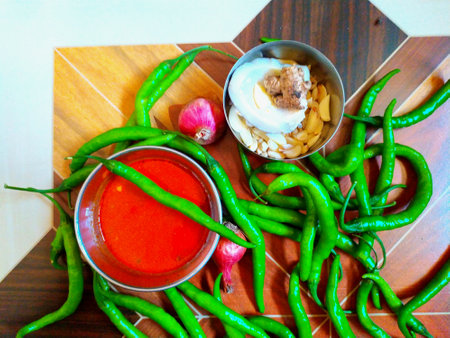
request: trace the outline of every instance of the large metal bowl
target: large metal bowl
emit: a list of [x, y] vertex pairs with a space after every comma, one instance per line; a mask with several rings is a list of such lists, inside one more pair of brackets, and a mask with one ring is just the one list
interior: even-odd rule
[[[216, 247], [220, 236], [210, 230], [201, 249], [196, 254], [193, 259], [178, 269], [162, 273], [147, 273], [134, 270], [120, 262], [109, 250], [102, 235], [99, 213], [99, 206], [102, 195], [108, 183], [114, 175], [101, 165], [92, 172], [83, 185], [78, 196], [74, 213], [75, 221], [75, 232], [82, 254], [91, 267], [113, 284], [135, 291], [157, 291], [172, 287], [191, 278], [208, 262]], [[173, 161], [196, 176], [203, 186], [210, 200], [212, 218], [219, 222], [222, 222], [222, 212], [219, 194], [213, 182], [206, 172], [194, 161], [187, 156], [177, 151], [168, 148], [152, 146], [144, 146], [125, 150], [110, 157], [127, 164], [144, 159], [161, 159], [169, 161]], [[151, 227], [151, 219], [147, 223]]]
[[[299, 64], [311, 66], [311, 74], [315, 76], [320, 83], [324, 84], [330, 96], [330, 109], [331, 121], [325, 123], [321, 135], [317, 141], [307, 152], [296, 158], [290, 158], [289, 160], [301, 159], [319, 150], [329, 142], [336, 132], [339, 126], [343, 116], [345, 99], [342, 81], [339, 74], [334, 66], [328, 58], [315, 48], [300, 42], [287, 40], [281, 40], [262, 44], [252, 49], [242, 56], [235, 64], [228, 75], [224, 88], [223, 95], [223, 106], [228, 125], [236, 138], [244, 147], [248, 149], [246, 145], [242, 143], [229, 124], [228, 116], [231, 105], [231, 102], [228, 91], [229, 82], [235, 70], [242, 65], [257, 58], [272, 58], [292, 60]], [[256, 155], [261, 156], [255, 152]], [[265, 157], [269, 159], [274, 158]]]

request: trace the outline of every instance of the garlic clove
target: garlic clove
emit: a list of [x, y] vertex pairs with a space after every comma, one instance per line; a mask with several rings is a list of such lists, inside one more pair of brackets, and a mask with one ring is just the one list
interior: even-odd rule
[[302, 149], [303, 147], [299, 144], [296, 146], [292, 146], [292, 148], [287, 150], [283, 152], [284, 154], [287, 158], [293, 158], [297, 157], [302, 153]]
[[320, 136], [320, 133], [316, 135], [311, 135], [311, 137], [308, 141], [307, 144], [308, 148], [310, 148], [316, 143]]
[[285, 156], [281, 153], [275, 152], [277, 151], [271, 151], [271, 150], [267, 152], [268, 156], [275, 159], [283, 159]]
[[261, 144], [261, 147], [262, 151], [267, 151], [268, 147], [268, 146], [267, 142], [263, 141]]
[[327, 96], [327, 91], [324, 85], [323, 84], [319, 84], [317, 87], [318, 91], [318, 95], [317, 99], [319, 103]]
[[236, 108], [233, 106], [231, 106], [228, 118], [229, 118], [229, 122], [231, 127], [235, 132], [240, 133], [243, 129], [247, 129], [247, 127], [240, 117], [238, 112]]
[[323, 99], [319, 104], [319, 111], [320, 117], [324, 122], [330, 121], [330, 107], [329, 109], [330, 103], [330, 95], [326, 95]]
[[323, 122], [318, 112], [313, 110], [309, 115], [308, 120], [306, 124], [305, 130], [309, 133], [315, 135], [320, 134], [321, 131], [323, 127]]
[[258, 147], [258, 145], [257, 141], [253, 139], [253, 142], [247, 147], [252, 151], [256, 151]]
[[268, 139], [270, 140], [266, 143], [268, 144], [268, 148], [272, 151], [274, 151], [278, 149], [278, 144], [276, 143], [271, 139]]
[[295, 133], [294, 138], [301, 142], [307, 142], [308, 138], [308, 132], [305, 130], [300, 130], [296, 135]]
[[272, 133], [267, 133], [268, 138], [276, 143], [280, 145], [282, 145], [286, 144], [286, 138], [282, 135], [284, 134]]
[[255, 135], [267, 141], [269, 138], [266, 133], [261, 130], [257, 128], [252, 128], [251, 130], [253, 135]]
[[253, 144], [254, 140], [251, 134], [249, 129], [246, 128], [241, 130], [240, 135], [242, 142], [248, 147]]

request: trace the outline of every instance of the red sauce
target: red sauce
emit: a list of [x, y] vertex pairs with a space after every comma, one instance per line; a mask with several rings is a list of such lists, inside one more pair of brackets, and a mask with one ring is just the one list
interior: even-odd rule
[[[146, 194], [135, 185], [116, 175], [107, 185], [102, 195], [100, 205], [100, 226], [107, 247], [118, 260], [133, 269], [149, 273], [158, 273], [175, 270], [189, 261], [198, 253], [205, 241], [209, 230], [200, 225], [174, 209], [165, 206]], [[171, 193], [189, 200], [199, 206], [205, 213], [210, 214], [210, 202], [206, 191], [199, 179], [190, 172], [173, 161], [157, 159], [147, 159], [128, 164], [132, 167], [148, 177], [162, 188]]]

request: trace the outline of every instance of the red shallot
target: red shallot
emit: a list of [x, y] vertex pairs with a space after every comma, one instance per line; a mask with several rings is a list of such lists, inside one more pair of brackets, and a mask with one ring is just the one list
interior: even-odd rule
[[[213, 255], [213, 259], [219, 269], [223, 274], [223, 280], [224, 288], [227, 293], [233, 293], [233, 288], [231, 276], [231, 272], [232, 266], [236, 263], [241, 260], [244, 255], [246, 251], [246, 248], [238, 245], [223, 237], [221, 237]], [[232, 230], [241, 238], [245, 239], [245, 235], [237, 226], [229, 222], [226, 222], [223, 224]]]
[[226, 128], [226, 123], [224, 113], [222, 107], [215, 102], [211, 100], [203, 98], [197, 98], [190, 102], [182, 108], [178, 120], [179, 128], [182, 133], [191, 137], [198, 143], [202, 145], [210, 144], [217, 140], [222, 135]]

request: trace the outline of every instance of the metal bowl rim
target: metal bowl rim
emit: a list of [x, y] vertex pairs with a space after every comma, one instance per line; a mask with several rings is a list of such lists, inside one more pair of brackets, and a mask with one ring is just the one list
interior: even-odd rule
[[[84, 192], [92, 179], [101, 168], [102, 168], [103, 164], [99, 164], [89, 175], [83, 184], [79, 192], [75, 206], [74, 213], [74, 221], [75, 233], [78, 244], [82, 254], [87, 262], [94, 270], [111, 283], [129, 290], [141, 292], [148, 292], [161, 291], [178, 285], [185, 281], [190, 279], [202, 269], [210, 259], [218, 243], [220, 236], [215, 233], [213, 242], [211, 248], [199, 265], [188, 274], [182, 278], [170, 284], [161, 287], [149, 288], [138, 287], [126, 284], [111, 277], [102, 271], [93, 260], [90, 256], [85, 247], [82, 239], [79, 227], [79, 219], [78, 215], [80, 210], [80, 205]], [[206, 180], [206, 183], [211, 187], [214, 197], [218, 203], [216, 203], [218, 214], [219, 222], [222, 223], [222, 207], [220, 201], [220, 197], [217, 188], [211, 178], [207, 173], [196, 161], [179, 151], [170, 148], [159, 146], [140, 146], [123, 150], [108, 157], [107, 159], [113, 159], [127, 153], [141, 150], [150, 149], [166, 151], [182, 157], [199, 169]]]
[[313, 152], [304, 154], [294, 158], [289, 158], [281, 159], [286, 161], [303, 159], [319, 151], [325, 147], [335, 135], [339, 128], [344, 115], [345, 103], [345, 92], [341, 76], [332, 62], [319, 50], [307, 44], [293, 40], [279, 40], [261, 44], [252, 48], [239, 58], [233, 66], [226, 79], [223, 91], [223, 108], [226, 121], [228, 126], [236, 140], [246, 149], [259, 157], [271, 160], [281, 160], [270, 157], [263, 156], [249, 149], [235, 134], [229, 123], [227, 108], [228, 88], [231, 78], [236, 69], [245, 63], [250, 62], [248, 61], [239, 62], [245, 57], [254, 53], [256, 53], [268, 46], [278, 45], [282, 45], [284, 44], [298, 46], [308, 49], [322, 56], [327, 62], [331, 69], [337, 76], [339, 88], [342, 94], [341, 111], [339, 119], [335, 129], [322, 146]]

